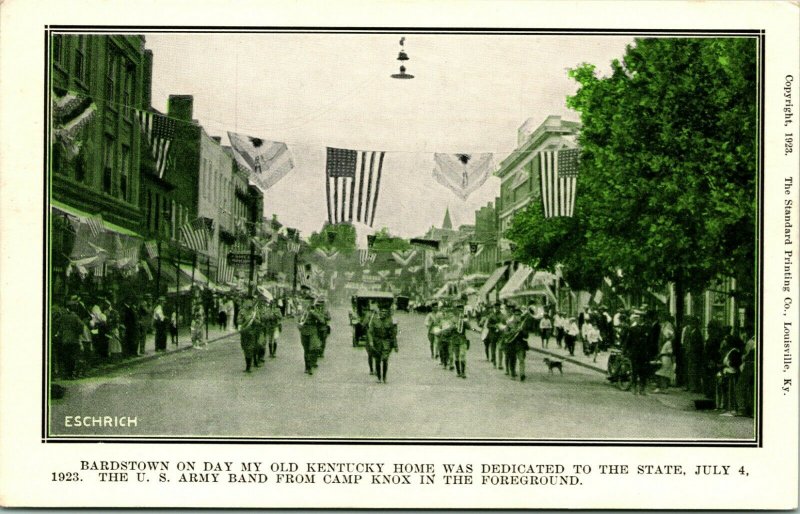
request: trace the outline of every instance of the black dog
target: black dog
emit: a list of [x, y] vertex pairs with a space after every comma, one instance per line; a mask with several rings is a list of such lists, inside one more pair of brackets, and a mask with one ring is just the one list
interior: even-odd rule
[[557, 369], [562, 375], [563, 373], [562, 361], [552, 360], [548, 358], [544, 358], [543, 360], [545, 364], [546, 364], [548, 368], [550, 373], [552, 374], [554, 369]]

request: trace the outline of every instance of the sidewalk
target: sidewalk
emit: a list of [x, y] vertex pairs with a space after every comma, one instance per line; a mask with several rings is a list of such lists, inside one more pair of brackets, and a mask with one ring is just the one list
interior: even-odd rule
[[[167, 337], [167, 346], [164, 352], [155, 352], [155, 332], [148, 334], [145, 341], [145, 353], [134, 356], [124, 356], [101, 363], [85, 369], [81, 379], [105, 374], [119, 368], [144, 362], [166, 355], [187, 350], [192, 348], [189, 326], [178, 329], [177, 345], [173, 344], [169, 335]], [[209, 325], [207, 341], [210, 343], [224, 339], [237, 334], [236, 331], [223, 330], [216, 326]], [[61, 378], [54, 378], [53, 383], [64, 382], [68, 380]]]
[[[606, 376], [609, 351], [599, 352], [594, 362], [592, 355], [584, 355], [581, 341], [576, 343], [574, 356], [570, 356], [568, 351], [564, 348], [559, 348], [554, 338], [550, 338], [547, 348], [542, 348], [542, 342], [539, 336], [531, 336], [529, 343], [531, 350], [538, 353], [601, 373]], [[706, 399], [703, 395], [689, 392], [677, 387], [670, 388], [666, 394], [656, 394], [651, 392], [655, 385], [651, 383], [648, 387], [648, 396], [669, 407], [677, 410], [696, 411], [695, 400]], [[610, 381], [608, 387], [615, 387]]]

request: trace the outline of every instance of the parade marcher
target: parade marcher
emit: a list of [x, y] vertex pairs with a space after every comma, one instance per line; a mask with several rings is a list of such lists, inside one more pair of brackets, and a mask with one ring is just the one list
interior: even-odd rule
[[498, 363], [497, 356], [497, 350], [498, 340], [500, 336], [500, 330], [499, 328], [502, 323], [501, 311], [500, 310], [500, 303], [495, 303], [489, 313], [487, 326], [488, 330], [487, 338], [489, 342], [489, 351], [490, 359], [494, 367], [497, 367]]
[[155, 350], [158, 352], [165, 351], [167, 343], [168, 320], [164, 312], [164, 297], [159, 297], [154, 308], [152, 317], [155, 329]]
[[521, 381], [526, 380], [526, 356], [528, 349], [528, 338], [533, 332], [537, 322], [534, 316], [533, 309], [528, 309], [520, 313], [515, 325], [512, 329], [514, 331], [509, 340], [507, 349], [507, 353], [512, 354], [513, 358], [509, 360], [509, 365], [511, 369], [510, 374], [512, 378], [516, 378], [516, 371], [519, 370], [519, 376]]
[[313, 375], [313, 369], [317, 367], [317, 360], [319, 352], [321, 348], [320, 330], [327, 324], [314, 304], [319, 301], [309, 299], [305, 306], [301, 308], [300, 316], [298, 322], [304, 354], [305, 372], [310, 375]]
[[204, 330], [205, 326], [205, 311], [200, 292], [196, 291], [192, 299], [192, 315], [190, 327], [192, 347], [196, 349], [205, 348], [207, 347]]
[[583, 346], [585, 355], [593, 355], [593, 362], [596, 362], [598, 354], [600, 350], [601, 336], [600, 330], [595, 326], [593, 322], [588, 322], [584, 324], [584, 330]]
[[506, 374], [509, 374], [506, 364], [507, 364], [507, 337], [513, 321], [513, 314], [508, 304], [504, 303], [500, 308], [500, 313], [496, 327], [497, 332], [496, 341], [496, 352], [497, 368], [500, 370], [506, 370]]
[[258, 308], [254, 300], [248, 299], [243, 304], [239, 310], [239, 318], [236, 323], [240, 328], [240, 342], [244, 355], [246, 367], [244, 371], [249, 373], [252, 367], [258, 367], [258, 338], [259, 334], [258, 313]]
[[322, 319], [320, 323], [319, 330], [320, 345], [319, 358], [324, 358], [324, 355], [328, 338], [331, 332], [331, 324], [330, 326], [331, 317], [326, 305], [325, 299], [320, 298], [316, 304], [315, 302], [315, 308]]
[[430, 345], [430, 350], [431, 358], [434, 359], [438, 357], [436, 340], [436, 336], [433, 331], [438, 326], [439, 308], [438, 304], [434, 304], [430, 312], [425, 316], [425, 325], [427, 330], [427, 334]]
[[542, 342], [542, 347], [547, 349], [549, 341], [553, 326], [552, 322], [549, 316], [546, 313], [542, 318], [539, 325], [540, 335]]
[[464, 311], [464, 302], [460, 300], [456, 300], [446, 314], [442, 324], [442, 330], [439, 336], [447, 340], [447, 346], [450, 351], [450, 359], [459, 377], [466, 378], [466, 355], [469, 348], [469, 341], [465, 332], [471, 325]]
[[373, 352], [373, 350], [368, 343], [368, 326], [373, 316], [377, 313], [378, 307], [374, 302], [370, 302], [367, 309], [363, 311], [358, 323], [357, 327], [361, 335], [365, 341], [365, 350], [367, 357], [370, 375], [374, 375], [376, 373], [377, 359]]
[[440, 363], [443, 369], [454, 369], [455, 367], [451, 359], [450, 340], [444, 335], [453, 328], [453, 321], [452, 317], [448, 315], [448, 306], [443, 306], [442, 313], [439, 317], [437, 326], [434, 333], [436, 337], [437, 347]]
[[397, 326], [392, 319], [391, 312], [391, 305], [387, 304], [383, 304], [370, 318], [367, 328], [367, 344], [375, 358], [375, 369], [378, 382], [386, 383], [387, 379], [388, 365], [389, 356], [392, 350], [398, 351], [397, 338]]
[[275, 358], [276, 354], [278, 338], [281, 328], [281, 315], [280, 311], [271, 298], [266, 292], [259, 289], [264, 299], [262, 306], [262, 313], [261, 320], [263, 331], [263, 335], [266, 349], [268, 349], [270, 358]]

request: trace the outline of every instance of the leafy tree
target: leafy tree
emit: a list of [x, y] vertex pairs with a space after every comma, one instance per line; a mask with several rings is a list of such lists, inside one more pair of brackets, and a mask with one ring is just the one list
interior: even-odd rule
[[755, 268], [756, 92], [756, 43], [752, 38], [720, 38], [698, 39], [665, 38], [661, 39], [638, 39], [628, 47], [622, 61], [613, 60], [611, 76], [598, 77], [592, 64], [584, 64], [569, 73], [581, 86], [566, 102], [581, 114], [582, 127], [579, 140], [582, 151], [574, 220], [543, 220], [534, 207], [518, 217], [510, 233], [525, 260], [548, 266], [561, 261], [569, 274], [583, 267], [593, 273], [620, 269], [628, 286], [651, 287], [673, 281], [677, 290], [679, 320], [683, 313], [681, 300], [686, 289], [702, 291], [716, 276], [736, 276], [741, 283], [752, 288]]
[[309, 246], [313, 249], [319, 248], [326, 249], [335, 249], [345, 253], [352, 253], [356, 247], [356, 230], [352, 225], [344, 223], [338, 224], [326, 224], [319, 233], [315, 232], [310, 235], [309, 240]]

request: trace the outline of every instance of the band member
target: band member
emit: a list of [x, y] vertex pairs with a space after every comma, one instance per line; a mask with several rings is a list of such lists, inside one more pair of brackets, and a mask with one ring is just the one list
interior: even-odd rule
[[377, 378], [378, 382], [386, 383], [387, 379], [388, 365], [389, 356], [392, 350], [398, 351], [397, 338], [397, 326], [392, 319], [391, 314], [391, 306], [387, 303], [380, 306], [379, 310], [370, 318], [367, 330], [368, 345], [376, 359], [375, 366]]
[[533, 309], [531, 308], [521, 313], [514, 329], [515, 331], [511, 337], [508, 344], [508, 352], [513, 353], [514, 357], [510, 363], [511, 367], [511, 377], [515, 378], [515, 367], [518, 367], [519, 372], [520, 382], [526, 380], [526, 356], [528, 348], [528, 339], [537, 323]]
[[319, 327], [319, 334], [321, 346], [319, 354], [319, 358], [324, 358], [324, 356], [327, 340], [331, 332], [331, 328], [330, 323], [331, 317], [326, 305], [325, 299], [320, 298], [316, 304], [315, 302], [315, 308], [322, 319], [321, 325]]
[[302, 308], [299, 320], [299, 328], [304, 352], [305, 372], [309, 375], [313, 375], [313, 369], [317, 367], [317, 361], [321, 346], [320, 332], [328, 324], [318, 308], [319, 300], [313, 300], [313, 302], [309, 302]]
[[376, 313], [378, 309], [377, 305], [375, 303], [371, 302], [366, 310], [362, 314], [358, 327], [366, 342], [365, 347], [369, 368], [369, 374], [372, 375], [376, 373], [375, 369], [378, 365], [377, 358], [374, 354], [373, 350], [368, 343], [368, 327], [371, 320]]
[[265, 301], [262, 305], [262, 320], [263, 335], [265, 343], [265, 347], [268, 349], [270, 358], [275, 358], [277, 349], [278, 338], [281, 330], [281, 312], [275, 303], [269, 296], [262, 293]]
[[466, 378], [466, 355], [469, 348], [469, 341], [466, 334], [466, 330], [470, 327], [470, 323], [465, 314], [463, 301], [457, 301], [451, 308], [446, 323], [447, 328], [443, 330], [441, 337], [448, 339], [448, 346], [451, 351], [451, 357], [459, 377]]
[[246, 365], [245, 372], [251, 372], [251, 366], [258, 367], [258, 339], [259, 333], [258, 312], [258, 308], [253, 299], [247, 299], [242, 304], [238, 312], [239, 319], [236, 320], [239, 327], [241, 347], [243, 351]]
[[427, 330], [427, 334], [430, 345], [431, 358], [434, 359], [438, 357], [436, 337], [433, 332], [434, 328], [438, 325], [438, 318], [440, 317], [439, 308], [439, 303], [432, 305], [431, 311], [426, 315], [425, 322]]

